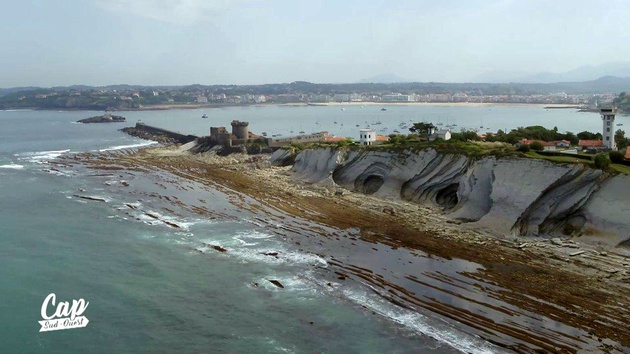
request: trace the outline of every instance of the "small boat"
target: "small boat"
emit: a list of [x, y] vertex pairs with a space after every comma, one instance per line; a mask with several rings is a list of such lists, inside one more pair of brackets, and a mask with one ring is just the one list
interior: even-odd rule
[[335, 121], [334, 124], [337, 124], [339, 122]]
[[381, 111], [387, 111], [387, 109], [385, 108], [381, 108]]
[[624, 126], [622, 125], [624, 124], [621, 123], [617, 124], [617, 126]]
[[400, 131], [396, 130], [392, 131], [395, 133], [400, 133]]
[[204, 118], [208, 118], [208, 115], [207, 114], [203, 114], [202, 117], [202, 118], [206, 119]]
[[444, 124], [440, 122], [435, 125], [439, 126], [442, 126]]
[[356, 127], [360, 127], [360, 125], [358, 124], [356, 124]]
[[299, 134], [305, 134], [305, 131], [300, 131]]
[[267, 136], [267, 133], [266, 132], [262, 132], [262, 136]]
[[345, 111], [345, 108], [341, 108], [341, 111]]
[[290, 133], [294, 133], [293, 129], [292, 131], [291, 129]]

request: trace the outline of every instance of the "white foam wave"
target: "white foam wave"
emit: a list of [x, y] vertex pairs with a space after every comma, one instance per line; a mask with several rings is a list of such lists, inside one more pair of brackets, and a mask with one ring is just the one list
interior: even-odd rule
[[100, 152], [113, 151], [127, 149], [143, 147], [151, 145], [158, 144], [157, 142], [153, 141], [146, 141], [148, 142], [144, 142], [128, 145], [123, 145], [110, 147], [97, 150]]
[[34, 152], [30, 152], [15, 154], [13, 155], [21, 161], [27, 161], [37, 163], [43, 163], [49, 160], [54, 159], [66, 153], [71, 151], [68, 149], [64, 150], [42, 151]]
[[19, 170], [23, 169], [25, 167], [23, 165], [15, 164], [11, 163], [11, 164], [0, 165], [0, 168], [8, 169], [12, 169]]
[[474, 336], [461, 332], [444, 322], [438, 322], [438, 320], [433, 320], [419, 313], [401, 308], [391, 304], [377, 294], [369, 293], [356, 289], [346, 288], [341, 291], [344, 297], [357, 304], [363, 306], [376, 313], [417, 333], [420, 333], [452, 347], [457, 350], [468, 353], [488, 354], [495, 353], [500, 349]]
[[[175, 225], [180, 229], [184, 231], [189, 231], [190, 227], [202, 221], [193, 221], [183, 220], [170, 216], [164, 215], [158, 212], [150, 210], [146, 211], [146, 210], [139, 209], [142, 203], [128, 203], [124, 206], [120, 205], [114, 207], [118, 210], [132, 209], [134, 212], [132, 215], [144, 223], [150, 225], [162, 225], [170, 227], [175, 227]], [[135, 210], [129, 207], [130, 205], [136, 208]]]

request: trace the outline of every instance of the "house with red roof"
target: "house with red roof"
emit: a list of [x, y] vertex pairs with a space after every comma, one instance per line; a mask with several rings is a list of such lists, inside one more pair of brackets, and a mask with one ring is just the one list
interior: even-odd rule
[[583, 149], [592, 148], [597, 148], [604, 147], [602, 140], [584, 140], [580, 139], [578, 145], [579, 147]]
[[625, 159], [626, 160], [630, 161], [630, 146], [628, 146], [626, 150]]

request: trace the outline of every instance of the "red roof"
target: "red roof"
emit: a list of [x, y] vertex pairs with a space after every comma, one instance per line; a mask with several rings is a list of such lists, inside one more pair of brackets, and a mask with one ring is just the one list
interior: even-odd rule
[[603, 146], [603, 144], [602, 140], [579, 140], [578, 146], [583, 147], [599, 147]]
[[534, 142], [536, 141], [540, 142], [543, 146], [556, 146], [556, 142], [550, 142], [535, 140], [523, 139], [518, 142], [519, 143], [522, 145], [530, 145]]
[[388, 136], [378, 135], [376, 137], [376, 141], [380, 141], [384, 142], [389, 141], [389, 137]]
[[626, 160], [630, 160], [630, 146], [628, 146], [626, 151], [625, 158]]
[[348, 139], [345, 137], [336, 137], [326, 136], [325, 139], [326, 142], [335, 142], [344, 141]]

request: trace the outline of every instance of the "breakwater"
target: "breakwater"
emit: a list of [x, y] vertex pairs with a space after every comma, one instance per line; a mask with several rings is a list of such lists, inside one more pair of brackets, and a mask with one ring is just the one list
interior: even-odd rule
[[127, 127], [120, 130], [130, 135], [145, 139], [157, 141], [161, 143], [175, 143], [184, 144], [198, 139], [196, 135], [185, 134], [145, 124], [139, 121], [134, 127]]

